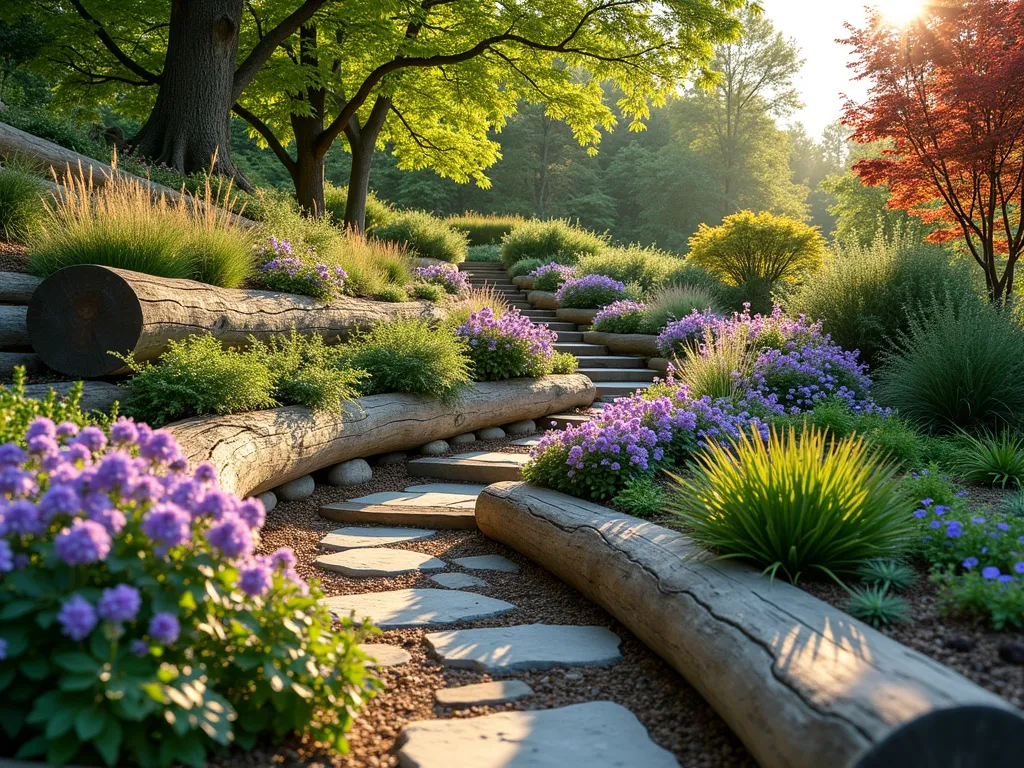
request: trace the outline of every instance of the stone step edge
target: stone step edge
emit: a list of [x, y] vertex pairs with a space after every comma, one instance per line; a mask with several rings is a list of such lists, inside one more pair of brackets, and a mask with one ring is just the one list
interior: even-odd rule
[[390, 526], [403, 526], [443, 530], [476, 530], [475, 510], [465, 508], [433, 507], [416, 507], [392, 505], [370, 505], [351, 502], [335, 502], [321, 506], [318, 511], [321, 518], [333, 521], [358, 524], [376, 524]]

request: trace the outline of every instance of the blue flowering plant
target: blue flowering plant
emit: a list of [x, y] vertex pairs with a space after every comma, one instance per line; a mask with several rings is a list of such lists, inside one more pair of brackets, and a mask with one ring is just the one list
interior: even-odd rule
[[260, 247], [257, 255], [258, 269], [258, 278], [265, 287], [271, 290], [309, 296], [323, 302], [328, 302], [342, 295], [348, 274], [341, 266], [317, 263], [315, 251], [309, 246], [304, 254], [296, 254], [290, 242], [270, 237]]
[[248, 749], [260, 738], [300, 733], [344, 749], [344, 734], [369, 685], [357, 642], [364, 629], [344, 620], [339, 631], [332, 630], [332, 615], [320, 605], [321, 593], [295, 573], [296, 555], [284, 548], [265, 556], [256, 552], [265, 511], [258, 499], [241, 500], [219, 488], [214, 467], [202, 463], [191, 473], [172, 435], [120, 418], [108, 430], [39, 418], [28, 425], [22, 445], [10, 441], [0, 446], [0, 694], [0, 725], [17, 758], [144, 766], [205, 765], [207, 755], [235, 744]]
[[644, 303], [627, 300], [620, 300], [603, 307], [595, 316], [593, 324], [594, 330], [602, 332], [631, 334], [651, 332], [650, 323], [647, 313], [648, 306]]
[[531, 274], [534, 278], [533, 288], [536, 290], [553, 292], [557, 291], [566, 280], [574, 276], [576, 270], [571, 266], [565, 265], [555, 262], [551, 262], [537, 267]]
[[446, 293], [453, 295], [467, 294], [471, 287], [468, 276], [453, 265], [447, 264], [438, 264], [415, 268], [415, 274], [418, 279], [425, 283], [439, 286], [444, 289]]
[[687, 347], [695, 347], [705, 340], [706, 335], [709, 329], [713, 331], [721, 321], [721, 318], [711, 311], [702, 311], [694, 309], [689, 315], [669, 323], [659, 334], [656, 342], [661, 353], [666, 357], [673, 357], [682, 355]]
[[600, 308], [617, 301], [627, 298], [624, 284], [607, 276], [591, 274], [583, 277], [574, 277], [566, 279], [556, 293], [556, 297], [562, 307], [571, 308]]
[[921, 557], [933, 568], [932, 580], [940, 586], [940, 607], [947, 612], [987, 621], [997, 630], [1010, 626], [1024, 628], [1024, 519], [992, 511], [969, 510], [962, 497], [956, 497], [951, 504], [942, 504], [928, 497], [922, 499], [912, 516], [918, 528], [918, 544]]
[[489, 307], [485, 307], [470, 314], [466, 322], [455, 329], [455, 335], [464, 341], [471, 361], [474, 380], [493, 381], [525, 377], [536, 377], [555, 372], [566, 373], [564, 359], [553, 348], [557, 336], [545, 325], [536, 324], [513, 307], [499, 316]]

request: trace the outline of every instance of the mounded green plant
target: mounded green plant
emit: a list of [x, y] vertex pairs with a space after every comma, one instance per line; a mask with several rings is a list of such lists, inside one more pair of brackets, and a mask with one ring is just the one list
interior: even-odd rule
[[606, 239], [565, 220], [554, 220], [526, 220], [515, 226], [503, 239], [501, 245], [501, 256], [503, 264], [508, 268], [524, 259], [537, 259], [542, 264], [554, 261], [572, 265], [582, 256], [593, 255], [606, 246]]
[[961, 262], [952, 262], [948, 251], [940, 246], [923, 243], [906, 233], [898, 233], [888, 240], [882, 233], [868, 246], [849, 244], [836, 250], [825, 259], [820, 271], [810, 276], [786, 301], [791, 314], [801, 314], [821, 320], [824, 329], [842, 348], [860, 350], [862, 359], [872, 365], [876, 364], [891, 341], [909, 330], [910, 316], [937, 297], [948, 296], [954, 301], [967, 303], [979, 301], [972, 284], [969, 267]]
[[1024, 436], [1004, 430], [998, 433], [985, 432], [978, 436], [963, 433], [958, 440], [957, 455], [954, 466], [954, 472], [961, 480], [972, 483], [1020, 489], [1024, 484]]
[[915, 569], [904, 563], [889, 559], [878, 559], [869, 561], [858, 570], [858, 576], [867, 584], [873, 586], [889, 587], [900, 592], [905, 591], [917, 583], [918, 577]]
[[898, 557], [909, 545], [913, 506], [899, 495], [897, 475], [893, 467], [875, 457], [863, 437], [833, 440], [823, 431], [811, 428], [798, 437], [793, 429], [781, 433], [773, 429], [766, 441], [759, 433], [743, 434], [732, 446], [712, 443], [694, 457], [692, 478], [673, 477], [676, 485], [669, 508], [690, 529], [695, 540], [722, 559], [736, 558], [752, 562], [773, 577], [780, 574], [795, 583], [803, 574], [823, 573], [835, 578], [854, 573], [872, 559]]
[[526, 276], [530, 274], [545, 263], [542, 260], [534, 258], [528, 258], [517, 261], [507, 269], [509, 277], [517, 277]]
[[[381, 200], [371, 191], [366, 197], [365, 228], [366, 232], [372, 232], [376, 229], [389, 223], [397, 213], [388, 203]], [[328, 181], [324, 189], [324, 198], [325, 208], [333, 222], [338, 225], [344, 222], [347, 200], [348, 186], [336, 187]]]
[[700, 285], [680, 284], [666, 286], [656, 291], [647, 303], [647, 327], [653, 332], [665, 327], [669, 322], [686, 317], [696, 310], [703, 312], [709, 310], [716, 313], [722, 312], [716, 295], [709, 289]]
[[421, 320], [408, 319], [376, 324], [368, 331], [360, 334], [342, 347], [341, 356], [350, 367], [367, 371], [371, 375], [362, 388], [365, 394], [396, 392], [432, 396], [446, 402], [452, 402], [471, 381], [469, 361], [464, 352], [462, 343], [451, 333], [438, 332]]
[[908, 330], [895, 338], [893, 351], [884, 353], [882, 367], [877, 371], [876, 398], [881, 404], [896, 408], [901, 416], [932, 432], [998, 430], [1019, 425], [1024, 419], [1024, 332], [1015, 326], [1007, 314], [989, 305], [943, 297], [933, 301], [920, 312], [910, 317]]
[[450, 226], [466, 235], [471, 248], [486, 245], [497, 245], [515, 227], [526, 221], [523, 217], [516, 215], [490, 214], [480, 214], [468, 212], [460, 215], [449, 216], [446, 220]]
[[500, 251], [500, 247], [497, 243], [493, 244], [470, 246], [467, 253], [466, 262], [472, 262], [497, 263], [501, 261]]
[[420, 283], [412, 286], [412, 298], [419, 300], [430, 301], [436, 303], [443, 301], [448, 294], [440, 285], [427, 283]]
[[374, 292], [374, 298], [379, 301], [385, 302], [400, 303], [409, 301], [409, 297], [408, 293], [403, 287], [396, 285], [383, 285]]
[[851, 590], [849, 598], [844, 604], [844, 609], [852, 616], [876, 628], [895, 624], [906, 623], [910, 618], [909, 608], [905, 600], [897, 595], [891, 594], [888, 587], [875, 585]]
[[373, 233], [376, 238], [406, 247], [411, 255], [423, 258], [431, 258], [450, 263], [458, 263], [464, 261], [468, 252], [468, 243], [465, 235], [457, 231], [443, 220], [422, 211], [403, 211], [394, 215], [387, 223], [376, 228]]
[[659, 515], [663, 513], [668, 502], [668, 497], [663, 487], [656, 482], [649, 474], [643, 474], [630, 479], [623, 488], [612, 500], [612, 505], [628, 514], [648, 519]]
[[683, 262], [681, 258], [655, 248], [647, 248], [636, 245], [625, 247], [617, 247], [607, 246], [594, 254], [581, 257], [576, 265], [576, 276], [595, 274], [611, 277], [625, 284], [634, 283], [640, 285], [644, 291], [649, 291], [666, 283], [670, 274], [677, 270]]
[[12, 383], [8, 385], [0, 384], [0, 445], [10, 442], [21, 443], [26, 430], [32, 421], [40, 417], [48, 418], [56, 423], [69, 422], [82, 427], [91, 425], [106, 426], [117, 416], [119, 405], [115, 403], [109, 414], [82, 411], [81, 407], [82, 383], [76, 382], [66, 396], [58, 396], [52, 388], [44, 398], [37, 399], [25, 395], [25, 384], [26, 376], [24, 367], [16, 366], [13, 372]]
[[43, 201], [44, 187], [41, 181], [31, 173], [29, 169], [16, 163], [7, 162], [0, 170], [0, 241], [24, 242], [35, 225], [43, 219], [45, 212]]

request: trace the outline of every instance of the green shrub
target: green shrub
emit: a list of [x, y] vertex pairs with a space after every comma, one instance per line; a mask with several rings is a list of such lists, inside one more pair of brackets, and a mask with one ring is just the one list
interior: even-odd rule
[[623, 284], [605, 276], [597, 275], [588, 275], [584, 277], [566, 279], [555, 295], [561, 306], [567, 308], [601, 308], [620, 300], [631, 298], [630, 293]]
[[677, 259], [673, 269], [666, 278], [667, 285], [678, 286], [691, 286], [703, 288], [713, 295], [717, 296], [723, 285], [720, 279], [703, 268], [687, 260]]
[[466, 262], [476, 262], [497, 263], [501, 261], [500, 252], [500, 246], [496, 244], [470, 246], [467, 253]]
[[909, 317], [938, 297], [947, 296], [958, 302], [977, 302], [969, 269], [964, 263], [951, 263], [949, 253], [943, 247], [921, 243], [902, 233], [888, 240], [881, 234], [867, 248], [854, 244], [838, 250], [825, 260], [821, 270], [807, 279], [788, 299], [787, 307], [791, 314], [803, 314], [822, 321], [823, 328], [843, 349], [860, 350], [862, 359], [872, 365], [880, 361], [882, 352], [891, 341], [909, 330]]
[[734, 285], [740, 285], [755, 280], [770, 284], [782, 281], [790, 282], [805, 274], [813, 273], [820, 267], [825, 248], [825, 242], [818, 229], [789, 217], [763, 213], [756, 215], [749, 211], [744, 211], [725, 217], [721, 225], [716, 227], [701, 224], [696, 234], [689, 241], [690, 248], [689, 261]]
[[517, 277], [526, 276], [530, 274], [544, 263], [539, 259], [530, 258], [520, 260], [516, 262], [507, 270], [510, 277]]
[[922, 312], [910, 317], [908, 331], [896, 337], [893, 351], [885, 354], [877, 377], [876, 396], [881, 404], [897, 408], [901, 416], [934, 432], [1012, 428], [1024, 419], [1024, 332], [1016, 328], [1008, 316], [988, 305], [943, 299], [931, 302]]
[[47, 214], [28, 238], [29, 266], [34, 273], [45, 276], [65, 267], [78, 264], [98, 264], [164, 277], [199, 280], [226, 287], [235, 287], [252, 271], [253, 234], [222, 211], [218, 204], [230, 196], [230, 189], [215, 191], [208, 184], [203, 198], [180, 198], [177, 202], [153, 201], [145, 183], [121, 177], [96, 189], [91, 179], [69, 173], [63, 180], [66, 191], [60, 199], [47, 207]]
[[274, 400], [283, 405], [301, 405], [316, 410], [339, 410], [347, 403], [358, 397], [363, 383], [369, 376], [365, 371], [344, 367], [338, 347], [328, 347], [320, 335], [304, 336], [293, 328], [289, 335], [271, 336], [266, 342], [250, 337], [250, 348], [246, 353], [259, 360], [268, 368], [273, 377], [272, 394]]
[[575, 373], [578, 369], [579, 365], [579, 361], [572, 353], [561, 352], [555, 351], [550, 360], [551, 368], [550, 373], [558, 375], [565, 375]]
[[606, 245], [606, 239], [567, 221], [558, 219], [545, 221], [537, 220], [527, 220], [515, 226], [502, 240], [501, 251], [502, 262], [507, 268], [524, 259], [536, 259], [542, 264], [553, 261], [573, 265], [580, 256], [595, 254]]
[[944, 614], [973, 621], [985, 618], [994, 630], [1000, 631], [1009, 626], [1019, 630], [1024, 627], [1024, 579], [1018, 578], [1008, 583], [985, 577], [976, 570], [958, 576], [950, 570], [933, 574], [932, 580], [940, 586], [938, 605], [939, 611]]
[[0, 169], [0, 241], [24, 242], [33, 226], [43, 219], [45, 212], [43, 201], [44, 186], [40, 179], [32, 175], [29, 169], [9, 163]]
[[[373, 192], [369, 192], [366, 200], [365, 225], [365, 231], [369, 233], [380, 227], [388, 224], [396, 214], [395, 210], [387, 203], [376, 197]], [[330, 215], [331, 221], [338, 225], [344, 223], [347, 200], [348, 186], [336, 187], [327, 181], [324, 188], [325, 208]]]
[[919, 504], [924, 500], [928, 500], [933, 504], [949, 507], [961, 504], [961, 492], [949, 477], [940, 471], [936, 465], [931, 465], [912, 472], [903, 478], [900, 484], [899, 493], [904, 499], [913, 504]]
[[718, 292], [719, 302], [723, 309], [732, 312], [743, 312], [747, 307], [752, 314], [769, 314], [775, 304], [779, 303], [780, 293], [784, 293], [782, 283], [775, 283], [760, 279], [753, 279], [738, 285], [731, 285], [723, 284]]
[[383, 285], [374, 292], [374, 299], [379, 301], [386, 302], [400, 303], [409, 301], [409, 296], [407, 292], [403, 287], [395, 285]]
[[92, 136], [88, 129], [71, 120], [58, 116], [45, 109], [21, 106], [10, 106], [3, 114], [3, 122], [38, 137], [106, 163], [110, 162], [111, 152], [103, 141]]
[[0, 445], [11, 442], [23, 445], [23, 436], [29, 424], [35, 419], [41, 417], [50, 419], [56, 423], [69, 422], [81, 427], [90, 425], [107, 426], [117, 415], [119, 406], [116, 402], [108, 415], [97, 412], [86, 412], [81, 409], [82, 384], [78, 381], [65, 396], [58, 396], [52, 387], [44, 398], [38, 399], [25, 396], [25, 368], [18, 366], [13, 371], [12, 383], [7, 386], [0, 384]]
[[645, 248], [634, 245], [627, 247], [605, 247], [595, 254], [581, 257], [576, 266], [576, 276], [595, 274], [611, 277], [625, 284], [634, 283], [640, 285], [646, 292], [661, 286], [668, 282], [668, 277], [684, 263], [680, 258], [654, 248]]
[[1006, 488], [1008, 485], [1019, 490], [1024, 484], [1024, 437], [1004, 430], [999, 433], [984, 433], [979, 436], [975, 436], [965, 433], [960, 437], [954, 473], [963, 481]]
[[664, 489], [648, 475], [644, 474], [630, 479], [625, 486], [612, 500], [612, 505], [628, 514], [649, 519], [660, 515], [665, 509], [668, 499]]
[[450, 216], [446, 221], [450, 226], [466, 235], [470, 247], [489, 245], [497, 245], [512, 229], [525, 221], [522, 217], [516, 215], [486, 214], [467, 213]]
[[450, 263], [464, 262], [469, 248], [465, 235], [455, 230], [443, 220], [421, 211], [405, 211], [394, 215], [388, 223], [375, 229], [374, 236], [381, 240], [405, 246], [411, 255], [423, 258], [431, 258]]
[[656, 291], [648, 303], [647, 316], [647, 325], [651, 333], [665, 327], [669, 322], [686, 317], [696, 310], [703, 312], [709, 310], [715, 313], [722, 313], [715, 294], [707, 288], [697, 285], [681, 284], [666, 286]]
[[444, 288], [440, 285], [427, 283], [420, 283], [413, 286], [412, 291], [412, 297], [415, 299], [429, 301], [436, 303], [441, 302], [447, 294]]
[[625, 301], [619, 301], [606, 306], [595, 317], [592, 326], [595, 331], [608, 333], [629, 334], [646, 334], [656, 332], [656, 328], [651, 325], [646, 307], [640, 303]]
[[436, 331], [420, 320], [409, 319], [376, 324], [367, 332], [359, 335], [342, 348], [343, 359], [350, 367], [367, 371], [371, 377], [363, 385], [364, 394], [395, 392], [432, 396], [447, 402], [454, 401], [471, 380], [469, 362], [463, 351], [463, 345], [454, 335]]
[[123, 408], [128, 415], [155, 426], [194, 416], [243, 412], [271, 408], [278, 404], [273, 397], [274, 377], [265, 363], [255, 354], [224, 349], [216, 338], [210, 335], [193, 335], [181, 341], [171, 340], [167, 351], [161, 355], [157, 363], [136, 363], [129, 357], [124, 359], [135, 372], [125, 385], [127, 392]]
[[872, 559], [899, 556], [908, 545], [912, 507], [899, 496], [897, 477], [893, 469], [873, 456], [863, 438], [853, 437], [831, 442], [824, 432], [811, 428], [798, 439], [793, 429], [783, 434], [773, 430], [768, 440], [745, 434], [732, 446], [712, 443], [695, 457], [692, 479], [675, 478], [676, 487], [670, 508], [691, 530], [696, 541], [722, 558], [739, 558], [753, 562], [774, 578], [780, 572], [793, 583], [806, 573], [821, 572], [836, 578], [850, 574]]
[[552, 262], [534, 269], [531, 274], [534, 278], [533, 290], [552, 292], [556, 292], [567, 279], [576, 275], [574, 268]]

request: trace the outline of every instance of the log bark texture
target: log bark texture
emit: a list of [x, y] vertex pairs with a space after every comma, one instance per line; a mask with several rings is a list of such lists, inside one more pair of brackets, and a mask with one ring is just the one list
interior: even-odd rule
[[30, 343], [26, 319], [27, 311], [25, 306], [5, 305], [0, 305], [0, 350], [9, 351], [30, 350]]
[[0, 303], [7, 304], [27, 305], [36, 287], [41, 283], [41, 279], [33, 275], [14, 272], [0, 272]]
[[646, 358], [657, 357], [660, 353], [657, 346], [657, 335], [609, 333], [596, 331], [586, 331], [583, 337], [585, 343], [602, 345], [607, 346], [612, 354], [625, 355], [635, 355]]
[[480, 532], [525, 554], [602, 606], [686, 677], [740, 737], [762, 768], [860, 768], [903, 765], [977, 767], [1018, 763], [1024, 747], [1024, 716], [1005, 700], [985, 690], [940, 663], [906, 647], [801, 590], [778, 580], [770, 581], [753, 568], [731, 561], [708, 562], [688, 536], [566, 495], [508, 481], [488, 487], [477, 499], [476, 516]]
[[16, 366], [24, 367], [27, 374], [33, 374], [45, 370], [45, 366], [40, 358], [36, 354], [29, 352], [0, 352], [0, 379], [6, 380], [12, 377], [14, 369]]
[[[114, 403], [123, 399], [125, 391], [113, 384], [104, 382], [83, 382], [83, 388], [80, 406], [83, 411], [97, 411], [108, 412]], [[76, 382], [55, 382], [25, 385], [25, 396], [34, 399], [44, 399], [52, 388], [62, 399], [67, 395]]]
[[600, 310], [594, 309], [560, 308], [556, 310], [557, 321], [570, 322], [582, 325], [590, 325]]
[[596, 397], [596, 388], [584, 375], [570, 375], [474, 384], [453, 406], [429, 398], [398, 394], [375, 395], [361, 398], [340, 412], [315, 412], [297, 406], [218, 417], [193, 418], [166, 427], [176, 437], [192, 466], [207, 460], [218, 469], [222, 487], [242, 496], [258, 493], [322, 468], [346, 460], [410, 448], [493, 425], [538, 418], [572, 408], [590, 405]]
[[344, 339], [358, 328], [365, 328], [378, 321], [407, 317], [440, 318], [440, 310], [433, 304], [421, 302], [389, 303], [342, 297], [327, 306], [309, 297], [256, 290], [224, 289], [189, 280], [163, 278], [95, 265], [66, 267], [47, 278], [36, 291], [28, 308], [28, 335], [33, 347], [48, 366], [71, 377], [92, 378], [125, 371], [124, 363], [109, 352], [133, 353], [137, 361], [151, 360], [166, 350], [169, 340], [178, 340], [197, 333], [209, 332], [228, 346], [245, 346], [250, 335], [262, 339], [294, 329], [304, 334], [318, 334], [329, 340]]
[[559, 309], [561, 305], [555, 293], [546, 291], [530, 290], [527, 296], [527, 301], [538, 309]]

